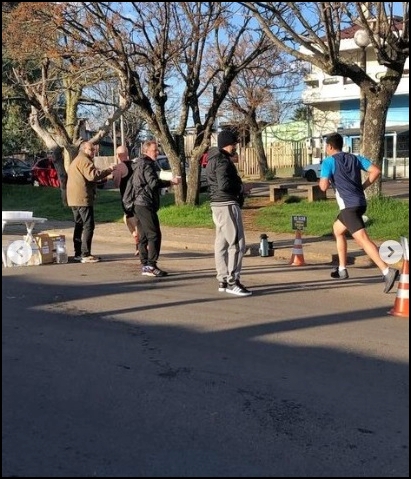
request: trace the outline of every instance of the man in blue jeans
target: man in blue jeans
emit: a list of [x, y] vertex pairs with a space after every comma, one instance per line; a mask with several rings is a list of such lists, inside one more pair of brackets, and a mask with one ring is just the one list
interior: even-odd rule
[[95, 148], [91, 142], [87, 141], [81, 144], [77, 157], [73, 160], [68, 169], [67, 176], [67, 203], [72, 209], [75, 226], [74, 225], [73, 241], [75, 254], [74, 259], [83, 263], [96, 263], [101, 259], [91, 254], [92, 240], [95, 226], [94, 215], [94, 202], [96, 194], [96, 182], [105, 178], [115, 169], [114, 165], [107, 169], [102, 170], [98, 170], [95, 166], [93, 161]]
[[[367, 158], [343, 152], [343, 137], [337, 133], [333, 133], [326, 138], [326, 149], [327, 157], [323, 160], [319, 185], [322, 191], [326, 191], [330, 185], [334, 188], [340, 212], [333, 226], [333, 232], [336, 240], [339, 262], [339, 266], [331, 272], [331, 278], [341, 280], [348, 279], [347, 262], [347, 244], [346, 233], [348, 230], [357, 243], [381, 270], [385, 284], [384, 293], [389, 293], [399, 276], [399, 271], [394, 268], [390, 268], [380, 257], [378, 249], [369, 237], [362, 217], [366, 211], [367, 205], [364, 190], [374, 183], [381, 174], [381, 170]], [[368, 171], [368, 177], [363, 183], [360, 171]]]

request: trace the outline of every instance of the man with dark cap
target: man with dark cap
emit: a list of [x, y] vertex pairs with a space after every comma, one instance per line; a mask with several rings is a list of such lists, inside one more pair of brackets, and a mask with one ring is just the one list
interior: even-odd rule
[[246, 248], [241, 209], [244, 201], [244, 195], [249, 192], [250, 187], [246, 188], [242, 181], [232, 160], [235, 155], [238, 141], [236, 134], [229, 130], [224, 130], [219, 133], [217, 141], [218, 148], [214, 147], [209, 150], [206, 170], [213, 220], [216, 227], [215, 250], [216, 277], [219, 282], [219, 292], [225, 292], [239, 296], [249, 296], [253, 293], [243, 286], [240, 281], [242, 261]]

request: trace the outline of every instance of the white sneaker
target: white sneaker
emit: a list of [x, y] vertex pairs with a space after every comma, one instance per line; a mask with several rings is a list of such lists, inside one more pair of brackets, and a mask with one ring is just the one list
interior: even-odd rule
[[98, 257], [92, 255], [88, 255], [90, 256], [85, 256], [81, 258], [81, 263], [96, 263], [101, 261], [101, 259], [102, 258]]

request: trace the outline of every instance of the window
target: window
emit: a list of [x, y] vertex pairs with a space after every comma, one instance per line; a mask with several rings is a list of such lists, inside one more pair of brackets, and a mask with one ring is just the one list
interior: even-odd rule
[[305, 80], [306, 85], [312, 88], [318, 88], [319, 86], [319, 81], [317, 80]]
[[331, 78], [325, 78], [323, 81], [323, 83], [324, 85], [335, 84], [339, 83], [339, 78], [333, 77], [329, 77]]
[[304, 83], [308, 86], [312, 88], [318, 88], [319, 86], [319, 80], [317, 75], [313, 74], [307, 74], [304, 79]]
[[358, 137], [354, 137], [356, 138], [352, 138], [352, 151], [354, 154], [358, 154], [360, 151], [360, 138]]

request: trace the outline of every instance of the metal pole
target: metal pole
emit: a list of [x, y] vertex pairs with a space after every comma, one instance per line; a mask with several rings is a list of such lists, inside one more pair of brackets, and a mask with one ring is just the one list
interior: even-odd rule
[[[366, 98], [363, 87], [360, 87], [360, 121], [361, 143], [361, 147], [360, 149], [363, 153], [364, 131], [364, 126], [366, 110]], [[367, 72], [366, 55], [366, 47], [361, 47], [360, 52], [361, 50], [360, 59], [360, 67], [364, 70], [365, 74]]]
[[[116, 123], [114, 120], [112, 125], [113, 131], [112, 130], [113, 140], [113, 156], [116, 156], [117, 143], [116, 128]], [[115, 106], [115, 102], [114, 87], [112, 87], [112, 96], [113, 110], [113, 114], [114, 114], [116, 109]]]
[[394, 181], [397, 177], [397, 132], [394, 132], [393, 141], [393, 179]]
[[[367, 66], [366, 49], [370, 42], [370, 40], [367, 31], [362, 29], [355, 31], [354, 38], [354, 43], [358, 46], [360, 51], [359, 65], [366, 75], [367, 72]], [[360, 85], [360, 94], [359, 98], [360, 102], [360, 133], [361, 137], [360, 152], [363, 153], [364, 147], [364, 129], [366, 110], [367, 106], [366, 102], [366, 98], [364, 90], [364, 86]]]
[[314, 148], [312, 136], [313, 135], [312, 130], [312, 113], [311, 106], [307, 105], [306, 117], [307, 123], [307, 135], [309, 139], [310, 143], [310, 147], [308, 150], [307, 160], [309, 164], [312, 163], [313, 159], [313, 148]]
[[121, 145], [125, 145], [125, 139], [124, 122], [124, 118], [122, 114], [120, 117], [120, 127], [121, 141]]

